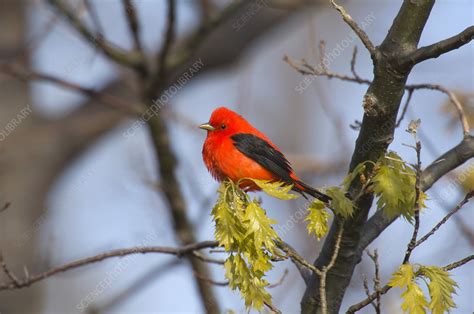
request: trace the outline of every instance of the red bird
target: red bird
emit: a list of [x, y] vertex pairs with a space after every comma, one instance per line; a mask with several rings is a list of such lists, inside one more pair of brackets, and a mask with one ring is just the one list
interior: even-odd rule
[[[220, 107], [214, 110], [208, 123], [202, 124], [198, 127], [207, 131], [207, 137], [204, 143], [202, 153], [206, 166], [214, 178], [220, 182], [229, 179], [236, 183], [242, 179], [249, 178], [261, 180], [278, 181], [293, 185], [293, 189], [303, 195], [308, 194], [324, 202], [329, 202], [331, 198], [308, 185], [302, 182], [294, 172], [289, 162], [276, 145], [271, 142], [264, 134], [255, 128], [240, 115], [224, 107]], [[259, 190], [259, 187], [249, 180], [241, 180], [240, 187], [248, 191]]]

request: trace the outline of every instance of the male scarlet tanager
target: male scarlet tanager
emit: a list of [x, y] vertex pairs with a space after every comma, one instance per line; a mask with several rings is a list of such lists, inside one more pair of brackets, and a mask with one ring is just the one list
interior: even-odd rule
[[240, 181], [240, 187], [248, 191], [260, 190], [258, 186], [247, 178], [266, 180], [273, 182], [278, 181], [293, 185], [293, 189], [303, 195], [308, 194], [324, 202], [329, 202], [331, 198], [301, 181], [294, 172], [290, 163], [275, 144], [270, 141], [264, 134], [255, 128], [251, 124], [238, 114], [224, 107], [220, 107], [214, 110], [208, 123], [202, 124], [198, 127], [207, 131], [207, 137], [204, 143], [202, 153], [207, 168], [214, 178], [220, 182], [229, 179], [236, 183]]

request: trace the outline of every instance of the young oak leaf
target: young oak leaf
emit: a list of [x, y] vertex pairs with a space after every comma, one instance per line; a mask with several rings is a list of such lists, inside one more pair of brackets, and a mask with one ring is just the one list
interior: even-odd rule
[[441, 314], [447, 312], [451, 309], [457, 307], [452, 297], [453, 294], [456, 294], [456, 287], [458, 287], [457, 283], [451, 278], [449, 273], [441, 268], [434, 266], [421, 266], [420, 271], [424, 277], [428, 278], [430, 282], [429, 281], [428, 287], [431, 300], [429, 304], [429, 307], [433, 314]]
[[346, 197], [346, 192], [342, 189], [338, 187], [331, 187], [326, 189], [326, 193], [332, 198], [331, 205], [334, 210], [336, 214], [340, 215], [346, 218], [353, 216], [353, 203], [350, 199]]
[[402, 264], [397, 271], [393, 274], [391, 279], [389, 283], [388, 284], [389, 286], [402, 288], [406, 286], [414, 280], [415, 276], [413, 269], [413, 266], [410, 264]]
[[[413, 221], [415, 206], [415, 198], [416, 194], [415, 190], [416, 176], [415, 171], [411, 168], [394, 152], [390, 152], [379, 160], [378, 165], [378, 169], [373, 178], [373, 188], [374, 192], [378, 197], [377, 204], [378, 210], [383, 209], [386, 215], [390, 218], [394, 217], [398, 215], [403, 215], [409, 222]], [[425, 208], [424, 201], [427, 197], [421, 190], [418, 202], [419, 208]]]
[[218, 199], [211, 212], [211, 213], [215, 222], [215, 237], [226, 250], [231, 250], [236, 249], [244, 238], [245, 233], [245, 229], [240, 218], [243, 204], [240, 199], [239, 196], [234, 193], [233, 183], [227, 181], [222, 183], [218, 190]]
[[247, 308], [251, 308], [252, 307], [260, 311], [265, 303], [271, 304], [271, 295], [264, 289], [269, 283], [260, 277], [263, 275], [253, 271], [248, 266], [241, 254], [237, 254], [235, 255], [230, 255], [224, 265], [226, 272], [225, 276], [229, 281], [229, 285], [232, 290], [238, 289], [241, 293]]
[[410, 314], [422, 314], [426, 313], [425, 308], [429, 305], [420, 287], [416, 284], [415, 279], [415, 273], [411, 264], [402, 264], [397, 271], [393, 274], [391, 279], [388, 285], [394, 287], [398, 287], [402, 289], [406, 287], [406, 289], [401, 295], [403, 301], [401, 306], [403, 311], [407, 312]]
[[292, 190], [293, 186], [280, 181], [273, 182], [265, 180], [250, 179], [260, 188], [266, 193], [271, 196], [283, 200], [289, 200], [293, 199], [298, 198], [298, 195], [292, 194], [289, 192]]
[[415, 282], [412, 282], [407, 285], [407, 289], [403, 292], [401, 296], [403, 300], [401, 307], [403, 311], [407, 312], [410, 314], [425, 314], [427, 310], [425, 310], [428, 305], [428, 302], [425, 297], [422, 290]]
[[244, 236], [253, 235], [253, 241], [255, 249], [259, 251], [263, 249], [267, 249], [270, 253], [274, 253], [275, 245], [274, 239], [279, 239], [278, 235], [272, 227], [272, 225], [277, 223], [276, 221], [267, 217], [265, 211], [260, 207], [259, 203], [255, 199], [247, 205], [243, 218], [245, 223], [246, 234]]
[[251, 201], [249, 196], [234, 183], [230, 181], [225, 181], [220, 186], [218, 199], [212, 211], [213, 218], [216, 224], [215, 231], [216, 238], [225, 249], [231, 253], [225, 262], [226, 277], [229, 281], [230, 289], [238, 289], [245, 302], [247, 308], [254, 308], [260, 311], [264, 304], [271, 304], [271, 295], [264, 289], [269, 283], [263, 279], [266, 272], [272, 268], [271, 260], [273, 256], [279, 254], [274, 241], [280, 239], [271, 226], [277, 222], [266, 216], [265, 211], [256, 200]]
[[314, 200], [308, 208], [309, 213], [305, 219], [306, 222], [308, 220], [307, 229], [310, 234], [313, 233], [315, 234], [318, 240], [319, 240], [326, 235], [329, 229], [328, 221], [331, 215], [325, 210], [325, 205], [322, 201], [318, 200]]

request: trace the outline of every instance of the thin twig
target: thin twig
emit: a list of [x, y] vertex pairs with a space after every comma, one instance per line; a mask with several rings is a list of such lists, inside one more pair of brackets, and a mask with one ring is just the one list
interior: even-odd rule
[[142, 76], [148, 76], [148, 69], [146, 64], [146, 60], [144, 50], [141, 42], [140, 35], [140, 25], [137, 16], [136, 10], [132, 0], [123, 0], [123, 6], [127, 20], [129, 29], [132, 36], [135, 51], [136, 51], [140, 54], [142, 59], [144, 60], [141, 66], [137, 67], [137, 69]]
[[98, 38], [104, 38], [104, 32], [99, 19], [97, 12], [94, 7], [90, 2], [90, 0], [83, 0], [86, 8], [89, 13], [90, 17], [93, 22], [96, 29], [96, 33]]
[[176, 9], [176, 5], [175, 0], [168, 0], [167, 21], [167, 27], [165, 35], [165, 38], [160, 51], [157, 57], [157, 68], [156, 73], [152, 79], [151, 88], [156, 88], [156, 86], [161, 84], [165, 84], [165, 78], [167, 70], [166, 63], [167, 57], [175, 38], [175, 31]]
[[410, 102], [414, 91], [413, 89], [409, 89], [408, 92], [408, 93], [404, 106], [403, 106], [401, 114], [396, 124], [396, 128], [398, 128], [400, 125], [405, 116], [406, 113]]
[[3, 271], [11, 281], [11, 283], [9, 283], [15, 287], [15, 288], [19, 288], [21, 285], [21, 283], [15, 275], [9, 268], [4, 260], [2, 253], [0, 251], [0, 265]]
[[50, 75], [42, 73], [31, 71], [17, 65], [3, 63], [5, 64], [0, 64], [0, 72], [13, 76], [23, 81], [37, 80], [52, 83], [63, 87], [67, 89], [73, 90], [97, 99], [100, 102], [113, 108], [134, 116], [142, 113], [142, 111], [117, 97], [88, 88], [86, 88], [75, 83]]
[[280, 314], [281, 312], [280, 310], [276, 308], [273, 304], [265, 302], [264, 301], [265, 306], [267, 306], [272, 312]]
[[330, 0], [333, 6], [341, 15], [343, 19], [352, 29], [358, 36], [371, 55], [372, 56], [374, 56], [376, 51], [375, 47], [368, 37], [367, 33], [361, 28], [359, 26], [346, 11], [342, 6], [337, 4], [334, 0]]
[[321, 311], [323, 314], [327, 314], [327, 310], [326, 287], [326, 278], [329, 271], [334, 265], [338, 256], [340, 245], [342, 239], [343, 229], [343, 225], [342, 221], [336, 237], [336, 241], [334, 247], [334, 251], [331, 257], [330, 263], [326, 266], [323, 266], [320, 272], [320, 286], [319, 290], [320, 294]]
[[419, 202], [421, 191], [420, 187], [421, 167], [421, 143], [417, 139], [415, 148], [417, 159], [417, 163], [415, 166], [416, 179], [415, 186], [415, 195], [414, 214], [415, 222], [412, 237], [409, 243], [403, 260], [403, 264], [408, 264], [412, 251], [414, 250], [417, 239], [420, 223], [420, 200]]
[[131, 33], [134, 44], [134, 48], [138, 51], [139, 51], [143, 52], [142, 43], [141, 44], [140, 33], [140, 25], [138, 21], [136, 10], [132, 0], [122, 0], [123, 2], [123, 6], [127, 20], [130, 32]]
[[376, 314], [380, 314], [381, 312], [381, 297], [380, 293], [381, 287], [380, 288], [381, 283], [380, 272], [380, 267], [378, 259], [378, 253], [377, 249], [375, 249], [373, 254], [371, 254], [368, 250], [367, 253], [368, 255], [372, 260], [374, 264], [375, 268], [375, 276], [373, 280], [374, 284], [374, 289], [376, 296], [376, 302], [374, 305], [374, 309], [375, 307]]
[[457, 204], [457, 206], [450, 211], [441, 221], [437, 223], [435, 227], [434, 227], [414, 244], [414, 248], [418, 246], [424, 242], [431, 236], [445, 223], [449, 220], [449, 218], [459, 211], [474, 195], [474, 191], [469, 191], [465, 196], [461, 202]]
[[446, 271], [449, 271], [464, 265], [465, 264], [473, 260], [474, 260], [474, 255], [471, 255], [467, 257], [460, 260], [447, 265], [442, 268]]
[[283, 274], [278, 281], [274, 283], [267, 286], [267, 288], [271, 288], [269, 289], [276, 288], [278, 286], [280, 286], [284, 281], [289, 272], [286, 268]]
[[177, 248], [169, 247], [138, 247], [114, 250], [93, 256], [81, 259], [59, 266], [24, 279], [8, 283], [0, 283], [0, 290], [9, 290], [27, 287], [37, 282], [62, 272], [94, 263], [113, 257], [121, 257], [133, 254], [156, 253], [171, 254], [180, 258], [200, 249], [218, 247], [218, 241], [204, 241]]
[[310, 270], [319, 276], [321, 275], [321, 270], [318, 269], [318, 268], [307, 261], [296, 252], [292, 247], [285, 243], [280, 241], [281, 242], [277, 242], [277, 246], [286, 253], [289, 258], [296, 264], [298, 264], [304, 267], [305, 268]]
[[229, 281], [217, 281], [210, 278], [208, 278], [199, 274], [195, 272], [194, 271], [193, 275], [200, 280], [208, 283], [213, 285], [220, 286], [227, 286], [229, 285]]
[[215, 259], [208, 257], [204, 255], [201, 252], [195, 251], [191, 253], [193, 254], [192, 255], [198, 259], [204, 262], [216, 264], [223, 265], [225, 264], [225, 260], [221, 259]]
[[353, 52], [350, 64], [351, 72], [355, 78], [360, 80], [361, 78], [356, 71], [356, 63], [357, 55], [358, 51], [357, 46], [354, 46]]
[[133, 67], [142, 66], [144, 59], [138, 54], [133, 52], [129, 52], [108, 42], [103, 38], [94, 35], [88, 28], [74, 13], [62, 0], [47, 0], [51, 5], [57, 9], [60, 14], [66, 17], [72, 27], [87, 41], [93, 46], [97, 46], [104, 54], [114, 61], [124, 66]]
[[[286, 55], [284, 55], [283, 60], [289, 64], [294, 69], [303, 75], [310, 75], [327, 77], [328, 79], [335, 78], [344, 81], [362, 84], [370, 85], [372, 81], [362, 78], [359, 76], [350, 76], [330, 71], [325, 66], [320, 64], [316, 67], [311, 66], [307, 61], [303, 59], [299, 61], [290, 58]], [[404, 89], [409, 92], [413, 92], [415, 90], [427, 89], [428, 90], [435, 90], [447, 95], [450, 101], [457, 111], [462, 128], [464, 137], [469, 136], [470, 126], [462, 104], [454, 93], [447, 88], [439, 84], [421, 83], [423, 84], [409, 84], [405, 85]]]
[[[370, 290], [369, 290], [367, 277], [366, 277], [364, 273], [363, 276], [363, 284], [364, 290], [365, 292], [367, 297], [370, 297]], [[376, 310], [377, 308], [374, 302], [372, 300], [371, 304], [374, 308]]]

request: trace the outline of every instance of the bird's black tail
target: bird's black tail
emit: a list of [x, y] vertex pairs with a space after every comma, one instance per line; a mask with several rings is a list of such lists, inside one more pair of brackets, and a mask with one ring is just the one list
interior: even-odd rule
[[304, 195], [303, 193], [305, 193], [310, 195], [319, 200], [320, 200], [325, 203], [329, 203], [332, 199], [332, 198], [325, 194], [321, 192], [301, 181], [296, 181], [295, 184], [295, 189]]

